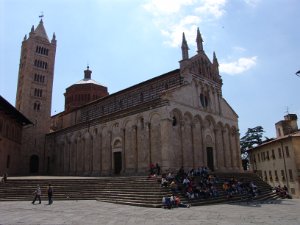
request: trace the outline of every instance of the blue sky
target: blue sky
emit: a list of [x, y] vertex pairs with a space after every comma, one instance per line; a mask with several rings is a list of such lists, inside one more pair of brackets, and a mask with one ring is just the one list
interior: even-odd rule
[[210, 60], [215, 50], [220, 65], [219, 69], [223, 80], [223, 95], [239, 116], [239, 126], [242, 137], [248, 128], [259, 125], [263, 126], [268, 137], [275, 137], [275, 123], [282, 119], [287, 110], [300, 116], [300, 105], [299, 96], [300, 78], [294, 74], [300, 69], [300, 0], [87, 0], [83, 1], [77, 0], [0, 0], [0, 94], [14, 105], [16, 93], [21, 43], [25, 34], [29, 33], [32, 25], [37, 26], [39, 22], [39, 16], [43, 11], [45, 28], [49, 37], [55, 32], [57, 40], [57, 47], [52, 107], [52, 115], [64, 110], [64, 93], [66, 88], [83, 78], [83, 72], [88, 63], [92, 72], [92, 78], [108, 87], [109, 94], [180, 67], [178, 63], [181, 58], [181, 42], [182, 32], [185, 32], [190, 49], [190, 57], [196, 53], [195, 43], [197, 26], [204, 40], [204, 49]]

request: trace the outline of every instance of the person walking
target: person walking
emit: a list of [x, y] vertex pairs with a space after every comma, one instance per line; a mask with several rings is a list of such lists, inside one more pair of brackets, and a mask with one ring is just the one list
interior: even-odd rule
[[39, 185], [37, 185], [37, 187], [35, 191], [34, 192], [35, 196], [32, 202], [33, 205], [37, 199], [39, 200], [39, 204], [41, 204], [41, 190]]
[[50, 183], [47, 190], [48, 196], [48, 203], [50, 206], [53, 202], [52, 198], [53, 194], [53, 189]]

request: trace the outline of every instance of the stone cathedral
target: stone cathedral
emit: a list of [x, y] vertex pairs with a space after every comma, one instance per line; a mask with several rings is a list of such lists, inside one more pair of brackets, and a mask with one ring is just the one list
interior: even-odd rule
[[23, 147], [23, 162], [22, 166], [24, 173], [34, 173], [58, 175], [81, 175], [88, 176], [127, 175], [144, 174], [148, 173], [150, 163], [158, 163], [163, 171], [176, 170], [181, 167], [188, 169], [206, 166], [215, 171], [225, 172], [242, 170], [240, 157], [238, 123], [238, 116], [222, 96], [222, 81], [218, 68], [218, 61], [214, 52], [212, 62], [205, 53], [202, 45], [203, 41], [198, 28], [196, 37], [197, 54], [189, 58], [189, 49], [184, 33], [182, 39], [182, 58], [179, 63], [179, 68], [160, 75], [115, 93], [109, 95], [108, 88], [92, 79], [92, 72], [88, 66], [84, 73], [84, 78], [66, 89], [65, 95], [65, 110], [51, 117], [50, 113], [54, 72], [56, 41], [55, 33], [49, 41], [42, 19], [36, 29], [32, 28], [28, 38], [25, 36], [22, 45], [20, 64], [16, 107], [33, 122], [34, 126], [24, 130]]

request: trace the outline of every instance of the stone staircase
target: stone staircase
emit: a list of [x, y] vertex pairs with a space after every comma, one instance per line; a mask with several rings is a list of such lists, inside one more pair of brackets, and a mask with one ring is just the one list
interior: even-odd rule
[[237, 194], [233, 195], [230, 199], [227, 199], [226, 193], [223, 190], [222, 186], [225, 181], [231, 179], [231, 178], [235, 178], [240, 181], [247, 182], [253, 181], [255, 185], [257, 185], [258, 191], [259, 189], [259, 194], [254, 198], [252, 200], [264, 202], [262, 201], [271, 201], [275, 200], [279, 198], [277, 194], [272, 191], [272, 187], [255, 174], [251, 173], [213, 173], [218, 179], [217, 189], [219, 193], [219, 196], [214, 198], [204, 199], [194, 199], [190, 200], [186, 198], [185, 197], [185, 202], [193, 206], [197, 206], [210, 204], [227, 203], [239, 202], [250, 201], [249, 197], [245, 194]]
[[[50, 182], [54, 190], [53, 200], [95, 200], [113, 203], [149, 207], [161, 207], [161, 201], [163, 196], [170, 196], [171, 192], [169, 188], [161, 188], [157, 180], [143, 176], [132, 176], [130, 177], [32, 177], [28, 178], [24, 177], [20, 177], [8, 178], [8, 183], [0, 185], [0, 201], [32, 201], [33, 197], [33, 193], [37, 185], [40, 185], [42, 192], [42, 201], [47, 201], [47, 187]], [[271, 191], [271, 187], [254, 174], [242, 173], [219, 173], [214, 174], [219, 178], [218, 188], [220, 193], [220, 197], [209, 199], [203, 199], [189, 200], [182, 196], [181, 197], [183, 203], [188, 203], [194, 206], [231, 202], [241, 201], [245, 200], [246, 196], [236, 195], [228, 201], [225, 194], [222, 190], [222, 185], [224, 180], [233, 177], [247, 181], [254, 181], [260, 191], [260, 195], [256, 198], [259, 200], [276, 199], [277, 195]]]
[[96, 200], [121, 204], [151, 207], [160, 207], [162, 197], [168, 193], [168, 190], [161, 189], [159, 184], [156, 180], [145, 177], [112, 177], [90, 178], [75, 178], [68, 177], [62, 178], [56, 177], [58, 178], [34, 178], [26, 179], [22, 178], [18, 179], [8, 179], [8, 183], [0, 185], [0, 201], [18, 201], [22, 200], [27, 201], [31, 201], [33, 197], [33, 193], [37, 186], [40, 185], [42, 192], [42, 201], [47, 199], [47, 187], [50, 182], [54, 190], [53, 200]]

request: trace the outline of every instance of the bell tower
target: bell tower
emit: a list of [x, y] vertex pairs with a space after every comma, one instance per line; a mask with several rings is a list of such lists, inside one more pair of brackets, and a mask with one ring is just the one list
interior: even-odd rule
[[30, 173], [33, 174], [43, 172], [44, 164], [44, 158], [43, 154], [44, 150], [44, 146], [45, 134], [49, 132], [50, 125], [51, 109], [52, 94], [54, 74], [54, 69], [56, 49], [56, 38], [54, 33], [50, 42], [45, 30], [42, 18], [35, 30], [33, 25], [28, 36], [26, 34], [22, 43], [20, 60], [18, 78], [18, 84], [16, 96], [16, 108], [32, 121], [34, 125], [23, 130], [22, 145], [22, 156], [24, 164], [22, 170], [24, 174]]

